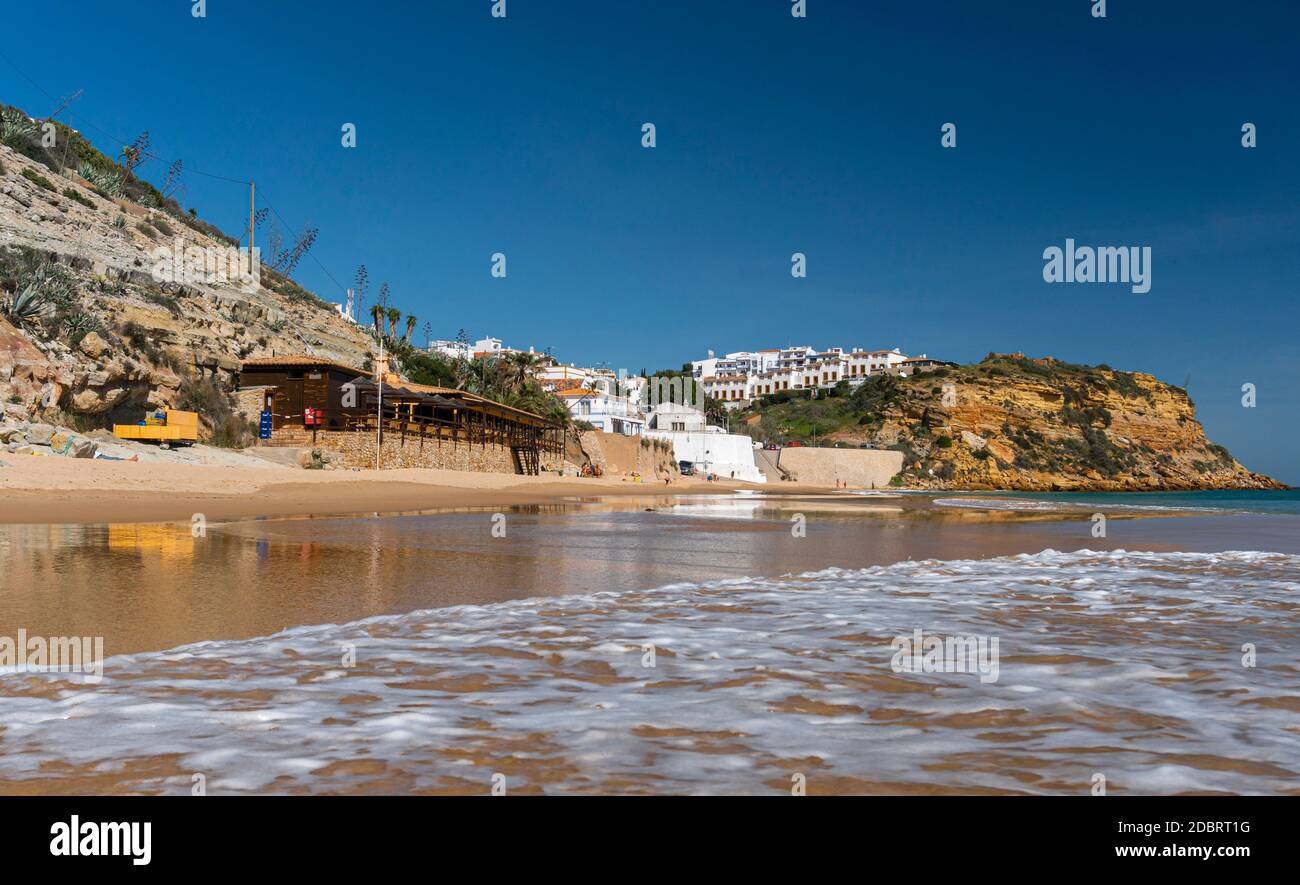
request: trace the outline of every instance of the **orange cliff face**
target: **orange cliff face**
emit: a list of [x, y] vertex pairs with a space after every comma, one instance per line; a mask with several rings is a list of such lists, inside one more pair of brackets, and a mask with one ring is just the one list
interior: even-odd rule
[[831, 436], [844, 442], [903, 447], [905, 454], [903, 482], [910, 486], [947, 489], [1076, 490], [1110, 491], [1187, 490], [1214, 488], [1287, 488], [1268, 477], [1251, 472], [1206, 438], [1187, 393], [1146, 374], [1064, 364], [1051, 359], [1029, 360], [1017, 355], [992, 355], [980, 364], [901, 378], [885, 406], [858, 426]]

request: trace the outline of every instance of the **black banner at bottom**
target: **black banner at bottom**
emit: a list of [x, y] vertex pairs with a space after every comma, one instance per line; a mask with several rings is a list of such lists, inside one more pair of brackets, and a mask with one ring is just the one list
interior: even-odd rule
[[690, 854], [693, 868], [734, 872], [797, 858], [864, 871], [961, 862], [962, 858], [1009, 865], [1114, 863], [1153, 870], [1171, 861], [1194, 861], [1220, 871], [1254, 860], [1282, 861], [1295, 806], [1282, 797], [991, 797], [585, 798], [486, 797], [478, 798], [388, 797], [13, 797], [0, 800], [7, 835], [0, 841], [7, 860], [45, 866], [111, 869], [118, 872], [281, 869], [298, 872], [374, 871], [377, 863], [431, 860], [497, 864], [539, 863], [619, 864], [613, 868], [654, 875], [659, 866]]

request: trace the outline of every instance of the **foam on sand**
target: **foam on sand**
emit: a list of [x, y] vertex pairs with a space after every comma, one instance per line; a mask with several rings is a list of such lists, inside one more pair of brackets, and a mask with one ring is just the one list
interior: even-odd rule
[[[188, 792], [195, 772], [205, 775], [208, 792], [488, 792], [494, 772], [504, 774], [510, 792], [789, 792], [792, 774], [804, 774], [809, 792], [1001, 791], [1088, 794], [1094, 774], [1104, 774], [1110, 793], [1203, 790], [1270, 793], [1300, 790], [1300, 643], [1295, 602], [1300, 585], [1300, 556], [1251, 552], [1217, 553], [1048, 552], [987, 560], [906, 562], [862, 570], [829, 569], [799, 576], [675, 584], [652, 590], [443, 609], [291, 630], [262, 639], [198, 643], [166, 652], [110, 657], [98, 687], [54, 675], [9, 674], [0, 677], [0, 787]], [[940, 635], [978, 634], [1000, 638], [1000, 678], [989, 684], [968, 673], [906, 673], [891, 669], [891, 639], [917, 630]], [[1241, 664], [1246, 642], [1257, 648], [1257, 667]], [[348, 647], [355, 647], [355, 667], [342, 662]]]

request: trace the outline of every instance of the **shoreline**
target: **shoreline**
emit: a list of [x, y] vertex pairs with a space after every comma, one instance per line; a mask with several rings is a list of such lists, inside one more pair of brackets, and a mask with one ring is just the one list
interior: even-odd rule
[[390, 470], [378, 477], [363, 471], [313, 471], [277, 466], [242, 467], [28, 458], [0, 471], [0, 525], [101, 524], [189, 522], [196, 513], [212, 520], [355, 515], [480, 507], [552, 504], [571, 498], [624, 496], [728, 494], [739, 489], [762, 489], [757, 484], [676, 478], [671, 484], [552, 476], [530, 476], [427, 469]]
[[[557, 504], [585, 498], [726, 495], [745, 490], [771, 498], [871, 499], [860, 492], [872, 491], [886, 497], [907, 516], [950, 514], [959, 508], [939, 507], [934, 500], [953, 495], [1019, 494], [1018, 490], [852, 489], [782, 483], [757, 484], [731, 480], [709, 482], [691, 477], [677, 477], [669, 484], [621, 479], [532, 476], [430, 469], [404, 469], [384, 471], [313, 471], [267, 462], [230, 465], [85, 460], [32, 457], [10, 461], [0, 472], [0, 525], [109, 524], [187, 522], [199, 513], [209, 520], [333, 517]], [[1027, 511], [983, 510], [973, 506], [963, 511], [969, 521], [1064, 519], [1079, 516], [1076, 508], [1066, 507]], [[1130, 516], [1169, 516], [1179, 511], [1126, 514]]]

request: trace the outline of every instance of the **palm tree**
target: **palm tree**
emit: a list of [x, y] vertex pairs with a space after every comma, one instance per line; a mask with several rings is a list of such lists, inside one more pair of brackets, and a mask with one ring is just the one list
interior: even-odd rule
[[470, 360], [466, 362], [461, 383], [462, 388], [472, 393], [491, 398], [495, 398], [499, 370], [497, 359], [485, 357]]
[[382, 324], [384, 313], [384, 309], [381, 304], [375, 303], [371, 308], [372, 320], [375, 328], [376, 336], [382, 336]]
[[506, 364], [510, 374], [507, 383], [514, 390], [521, 390], [532, 376], [533, 372], [540, 362], [540, 358], [534, 353], [516, 352], [511, 354], [507, 357]]
[[417, 322], [416, 316], [412, 315], [408, 315], [406, 318], [406, 327], [404, 341], [409, 346], [413, 332]]
[[389, 337], [395, 340], [397, 325], [400, 320], [402, 315], [401, 311], [394, 307], [390, 307], [386, 309], [386, 316], [389, 326]]

